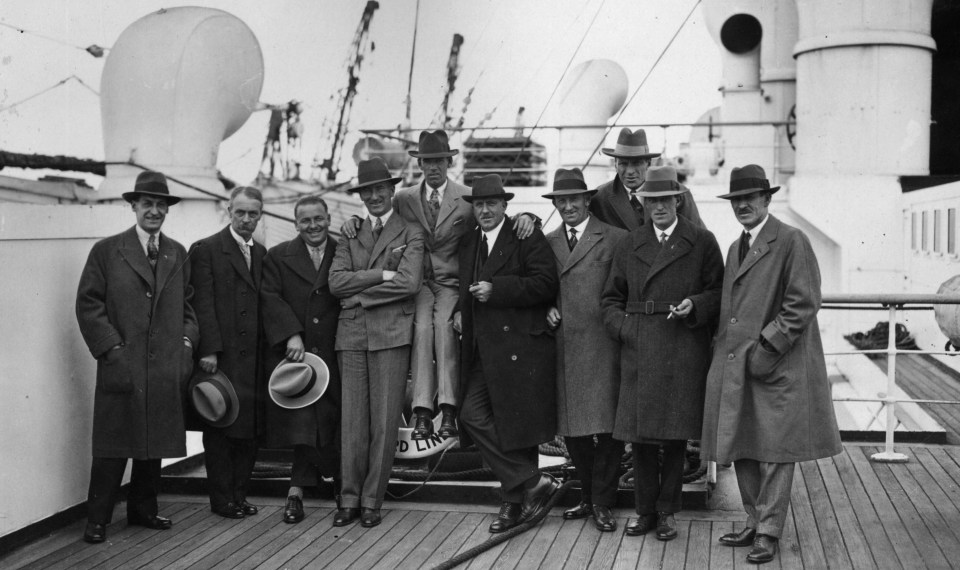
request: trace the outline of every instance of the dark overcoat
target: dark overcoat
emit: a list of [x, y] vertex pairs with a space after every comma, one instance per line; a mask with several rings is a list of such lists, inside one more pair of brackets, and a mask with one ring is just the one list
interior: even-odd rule
[[[644, 224], [638, 224], [628, 192], [617, 175], [612, 181], [600, 185], [597, 189], [597, 193], [592, 197], [589, 207], [591, 213], [603, 222], [616, 227], [632, 231], [649, 224], [651, 220], [649, 210], [644, 209]], [[691, 192], [687, 189], [683, 196], [682, 204], [678, 210], [678, 215], [684, 217], [694, 225], [705, 229], [705, 227]]]
[[[817, 316], [821, 303], [820, 275], [817, 260], [807, 237], [800, 231], [770, 215], [741, 265], [738, 259], [738, 240], [733, 243], [728, 252], [722, 295], [720, 323], [708, 379], [701, 451], [704, 459], [726, 463], [743, 458], [779, 463], [799, 462], [834, 456], [842, 450], [826, 369]], [[772, 353], [759, 345], [761, 336], [776, 350]]]
[[[186, 452], [180, 384], [186, 382], [192, 356], [183, 339], [187, 336], [195, 347], [198, 341], [197, 321], [191, 305], [190, 267], [184, 247], [161, 233], [155, 274], [140, 243], [134, 226], [126, 231], [99, 241], [92, 248], [80, 277], [76, 305], [76, 314], [83, 338], [92, 355], [98, 360], [94, 408], [93, 457], [148, 459], [185, 456]], [[118, 344], [121, 348], [111, 351]]]
[[283, 409], [266, 396], [266, 431], [263, 446], [274, 448], [290, 447], [299, 444], [321, 447], [337, 442], [340, 420], [341, 398], [341, 381], [335, 349], [337, 324], [340, 311], [339, 300], [330, 292], [328, 278], [337, 243], [332, 237], [327, 239], [323, 258], [319, 271], [315, 269], [305, 242], [299, 237], [271, 248], [264, 259], [263, 280], [260, 292], [264, 332], [267, 347], [264, 357], [266, 379], [283, 358], [289, 337], [300, 333], [306, 350], [319, 356], [328, 367], [330, 376], [328, 388], [316, 404], [295, 410]]
[[[460, 252], [460, 309], [462, 321], [461, 368], [461, 387], [458, 401], [463, 402], [476, 349], [479, 353], [488, 387], [497, 433], [504, 450], [528, 448], [553, 439], [556, 433], [556, 372], [555, 339], [547, 324], [546, 315], [559, 290], [559, 280], [553, 254], [543, 234], [538, 230], [524, 240], [516, 238], [511, 218], [506, 218], [484, 266], [477, 269], [481, 231], [477, 228], [465, 235]], [[481, 281], [492, 282], [492, 294], [486, 303], [477, 302], [469, 291], [469, 284]], [[461, 431], [461, 440], [466, 444], [465, 434]]]
[[[193, 305], [200, 328], [200, 342], [194, 354], [197, 359], [213, 354], [218, 355], [218, 367], [231, 382], [239, 401], [239, 415], [232, 425], [218, 429], [229, 438], [255, 438], [263, 432], [263, 408], [266, 391], [260, 355], [261, 328], [259, 295], [265, 246], [255, 242], [251, 250], [251, 267], [249, 271], [240, 248], [228, 226], [221, 231], [195, 243], [191, 248], [191, 280], [194, 290]], [[188, 412], [187, 429], [216, 429], [202, 423]]]
[[[712, 232], [693, 226], [686, 218], [678, 217], [677, 225], [665, 246], [661, 246], [653, 224], [647, 224], [624, 239], [617, 250], [601, 301], [605, 324], [610, 335], [621, 342], [621, 382], [614, 437], [624, 441], [642, 441], [646, 439], [696, 439], [700, 436], [705, 384], [710, 361], [710, 345], [720, 307], [720, 294], [723, 277], [723, 259]], [[694, 303], [694, 312], [685, 319], [667, 318], [669, 313], [646, 314], [647, 301], [677, 305], [687, 297]]]
[[561, 313], [560, 325], [556, 330], [557, 362], [557, 434], [565, 436], [581, 436], [612, 432], [620, 386], [619, 342], [606, 334], [599, 301], [613, 261], [614, 250], [628, 232], [605, 224], [592, 215], [572, 252], [568, 246], [566, 225], [562, 224], [546, 236], [554, 254], [560, 279], [560, 289], [555, 305]]

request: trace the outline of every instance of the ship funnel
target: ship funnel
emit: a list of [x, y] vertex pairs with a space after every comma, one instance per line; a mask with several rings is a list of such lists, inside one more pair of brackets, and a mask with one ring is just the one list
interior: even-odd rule
[[[209, 191], [223, 193], [224, 187], [217, 177], [216, 165], [220, 143], [243, 125], [257, 105], [264, 78], [263, 57], [254, 33], [239, 18], [220, 10], [196, 7], [180, 7], [160, 10], [138, 20], [125, 29], [115, 43], [105, 64], [101, 82], [101, 109], [106, 162], [134, 162]], [[102, 200], [115, 199], [133, 188], [135, 177], [142, 169], [126, 165], [108, 165], [106, 176], [99, 189]], [[183, 196], [204, 197], [201, 193], [181, 187], [172, 190]]]
[[[560, 123], [566, 125], [583, 125], [588, 124], [605, 125], [610, 118], [620, 110], [626, 100], [628, 87], [627, 75], [621, 66], [612, 60], [596, 59], [583, 62], [572, 69], [561, 87], [559, 101]], [[604, 137], [605, 128], [595, 128], [563, 129], [560, 136], [560, 163], [563, 168], [584, 167], [584, 175], [588, 186], [592, 188], [609, 179], [609, 159], [591, 154]]]

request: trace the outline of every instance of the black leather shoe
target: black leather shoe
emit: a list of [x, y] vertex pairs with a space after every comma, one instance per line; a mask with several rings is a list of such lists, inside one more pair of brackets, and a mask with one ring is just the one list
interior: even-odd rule
[[645, 534], [656, 527], [657, 519], [657, 515], [653, 514], [647, 514], [645, 515], [640, 515], [633, 521], [627, 524], [625, 528], [625, 534], [628, 536], [640, 536]]
[[257, 506], [251, 504], [245, 500], [238, 503], [238, 505], [242, 511], [245, 516], [252, 516], [258, 514], [259, 511]]
[[340, 527], [348, 525], [360, 517], [360, 509], [356, 508], [342, 508], [337, 511], [333, 521], [333, 526]]
[[562, 517], [567, 520], [582, 519], [591, 516], [593, 513], [593, 506], [587, 502], [581, 502], [575, 507], [565, 510]]
[[105, 525], [91, 522], [87, 522], [83, 537], [83, 541], [90, 543], [101, 543], [105, 541], [106, 533]]
[[532, 489], [525, 491], [521, 511], [521, 521], [524, 522], [535, 519], [546, 510], [547, 504], [560, 487], [559, 482], [550, 474], [544, 473], [541, 474], [538, 482]]
[[663, 541], [669, 541], [677, 538], [678, 534], [674, 515], [671, 513], [660, 512], [658, 516], [656, 532], [656, 539]]
[[380, 509], [368, 508], [363, 508], [361, 512], [361, 526], [368, 528], [376, 526], [380, 524], [382, 519], [381, 518]]
[[212, 512], [224, 518], [236, 519], [240, 519], [244, 518], [244, 511], [240, 506], [233, 502], [230, 502], [225, 505], [217, 507], [211, 507]]
[[170, 519], [156, 515], [145, 517], [128, 515], [128, 525], [132, 525], [141, 526], [155, 530], [166, 530], [172, 527], [172, 522]]
[[518, 525], [520, 521], [521, 506], [519, 503], [503, 502], [497, 517], [489, 526], [489, 533], [502, 533]]
[[756, 564], [762, 564], [773, 560], [777, 553], [778, 545], [778, 538], [762, 534], [757, 534], [754, 540], [752, 548], [746, 558], [748, 562]]
[[295, 495], [288, 496], [283, 514], [283, 522], [290, 524], [294, 524], [300, 522], [305, 516], [302, 503], [302, 499]]
[[748, 527], [746, 527], [739, 532], [727, 533], [720, 537], [719, 542], [724, 545], [734, 547], [750, 546], [753, 542], [756, 535], [756, 529]]
[[617, 527], [617, 523], [609, 508], [601, 505], [592, 505], [592, 509], [595, 525], [598, 530], [602, 532], [610, 532], [615, 531]]
[[448, 408], [445, 406], [442, 410], [442, 414], [441, 425], [437, 433], [441, 438], [457, 437], [459, 432], [456, 426], [456, 412], [454, 408]]
[[416, 414], [416, 421], [415, 426], [411, 434], [411, 438], [415, 440], [423, 440], [428, 439], [433, 432], [433, 423], [429, 413], [417, 411]]

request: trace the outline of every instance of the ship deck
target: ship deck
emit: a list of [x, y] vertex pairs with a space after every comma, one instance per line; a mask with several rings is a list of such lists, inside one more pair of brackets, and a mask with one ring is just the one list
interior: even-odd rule
[[[334, 508], [330, 501], [306, 500], [307, 519], [293, 526], [281, 522], [282, 497], [259, 497], [251, 500], [262, 507], [260, 514], [235, 522], [211, 514], [205, 497], [193, 495], [163, 495], [160, 513], [175, 520], [172, 530], [160, 532], [126, 526], [121, 505], [104, 544], [90, 545], [80, 540], [83, 522], [75, 523], [0, 557], [0, 568], [411, 568], [432, 567], [489, 539], [487, 526], [497, 512], [494, 505], [386, 502], [382, 525], [368, 530], [357, 525], [335, 529], [331, 524]], [[874, 445], [847, 444], [837, 457], [799, 465], [792, 493], [792, 506], [778, 558], [766, 568], [944, 568], [960, 565], [960, 447], [922, 445], [898, 446], [911, 458], [907, 464], [872, 463], [868, 456], [880, 448]], [[677, 517], [681, 536], [673, 542], [658, 542], [654, 536], [626, 537], [621, 530], [633, 514], [624, 508], [616, 511], [621, 529], [612, 533], [598, 533], [589, 521], [564, 521], [557, 508], [537, 527], [477, 556], [460, 568], [738, 568], [750, 566], [745, 561], [746, 549], [723, 547], [716, 542], [719, 535], [740, 528], [745, 517], [738, 507], [732, 473], [721, 470], [720, 481], [727, 480], [728, 497], [718, 497], [719, 509], [682, 511]]]

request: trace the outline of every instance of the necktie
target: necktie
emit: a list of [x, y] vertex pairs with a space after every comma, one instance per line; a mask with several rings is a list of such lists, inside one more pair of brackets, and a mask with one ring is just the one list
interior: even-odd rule
[[665, 245], [668, 238], [667, 234], [663, 231], [660, 236], [660, 245], [663, 246]]
[[481, 267], [487, 261], [489, 253], [488, 250], [488, 240], [486, 235], [484, 234], [482, 238], [480, 249], [480, 259]]
[[568, 247], [571, 252], [575, 247], [578, 242], [578, 239], [576, 235], [577, 231], [574, 227], [569, 229], [570, 236], [568, 240]]
[[372, 231], [373, 231], [374, 240], [375, 242], [379, 239], [383, 226], [381, 218], [377, 217]]
[[428, 206], [431, 211], [431, 215], [432, 221], [435, 224], [438, 214], [440, 206], [439, 195], [437, 188], [433, 188], [428, 201]]
[[639, 225], [643, 225], [644, 221], [644, 211], [642, 203], [635, 195], [631, 193], [630, 196], [630, 203], [634, 211], [636, 219]]
[[320, 266], [322, 262], [322, 252], [320, 248], [311, 246], [309, 249], [311, 259], [316, 270], [319, 270]]
[[155, 269], [157, 262], [159, 254], [157, 243], [156, 235], [152, 234], [149, 237], [147, 245], [147, 256], [150, 263], [151, 267]]
[[739, 263], [741, 266], [750, 248], [750, 233], [746, 231], [742, 234], [739, 245]]
[[239, 244], [241, 252], [243, 255], [248, 271], [251, 269], [251, 257], [250, 248], [248, 244], [244, 242], [240, 242]]

